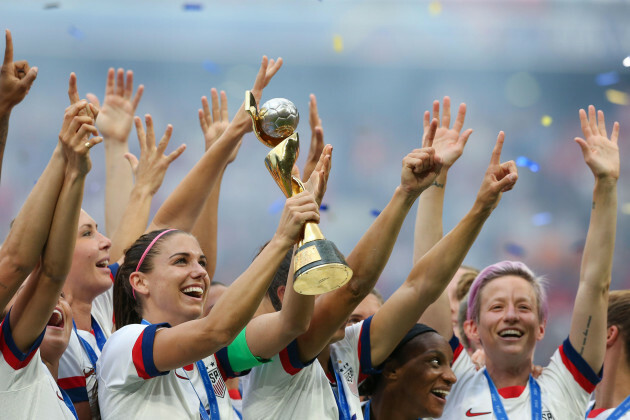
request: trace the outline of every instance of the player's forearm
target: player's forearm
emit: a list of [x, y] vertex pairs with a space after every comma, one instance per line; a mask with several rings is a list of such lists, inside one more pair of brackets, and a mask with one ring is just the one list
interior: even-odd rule
[[4, 151], [7, 139], [8, 134], [10, 111], [6, 111], [4, 114], [0, 112], [0, 178], [1, 176], [1, 172], [3, 160]]
[[119, 260], [123, 256], [124, 250], [131, 246], [145, 231], [148, 223], [153, 195], [148, 187], [137, 183], [132, 190], [128, 201], [125, 207], [122, 217], [118, 226], [111, 237], [112, 243], [110, 250], [110, 262], [114, 262]]
[[130, 198], [130, 194], [133, 187], [133, 173], [129, 164], [124, 157], [125, 153], [130, 152], [126, 140], [122, 142], [115, 139], [105, 139], [106, 182], [105, 189], [105, 228], [107, 235], [112, 237], [122, 219], [126, 205]]
[[413, 261], [416, 262], [432, 248], [443, 236], [443, 207], [446, 181], [447, 177], [446, 169], [443, 168], [431, 187], [430, 187], [420, 195], [414, 233], [414, 250]]

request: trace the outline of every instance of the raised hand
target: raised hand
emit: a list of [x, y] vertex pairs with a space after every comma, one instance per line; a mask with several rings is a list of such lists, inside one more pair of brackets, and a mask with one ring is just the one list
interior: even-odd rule
[[146, 133], [139, 117], [134, 118], [136, 128], [140, 147], [140, 161], [131, 153], [125, 154], [125, 158], [129, 161], [136, 180], [136, 185], [146, 185], [151, 195], [155, 194], [161, 185], [166, 172], [170, 164], [182, 154], [187, 146], [183, 144], [168, 155], [164, 155], [172, 134], [173, 128], [169, 123], [163, 136], [156, 147], [155, 136], [153, 122], [151, 117], [148, 113], [145, 117]]
[[[212, 109], [211, 109], [206, 96], [202, 96], [202, 103], [203, 109], [198, 110], [199, 119], [201, 128], [204, 135], [205, 143], [205, 150], [208, 150], [213, 143], [220, 137], [227, 128], [229, 124], [227, 97], [224, 91], [220, 91], [220, 102], [219, 95], [216, 89], [212, 87], [211, 92]], [[228, 164], [234, 161], [237, 155], [241, 144], [240, 140], [238, 145], [228, 159]]]
[[102, 109], [100, 111], [96, 121], [96, 125], [100, 133], [104, 138], [123, 143], [127, 141], [132, 125], [134, 114], [142, 95], [144, 88], [143, 84], [139, 86], [134, 96], [133, 93], [133, 72], [128, 70], [125, 77], [125, 71], [120, 67], [116, 73], [113, 68], [110, 68], [107, 75], [106, 91]]
[[65, 112], [61, 130], [59, 134], [59, 141], [66, 157], [69, 170], [75, 170], [79, 173], [85, 175], [91, 170], [91, 163], [89, 155], [89, 151], [93, 146], [102, 142], [102, 137], [95, 137], [89, 138], [90, 134], [97, 135], [97, 129], [92, 124], [93, 120], [89, 115], [79, 115], [88, 105], [87, 101], [83, 100], [76, 103], [67, 108]]
[[319, 207], [315, 200], [314, 195], [310, 192], [304, 191], [287, 199], [282, 213], [276, 235], [279, 239], [283, 240], [287, 246], [292, 246], [299, 240], [302, 234], [304, 224], [309, 221], [319, 223], [320, 218], [319, 211]]
[[283, 63], [281, 56], [276, 60], [272, 59], [270, 60], [264, 55], [261, 62], [261, 66], [258, 73], [253, 87], [251, 91], [255, 98], [258, 104], [262, 96], [262, 91], [268, 84], [281, 67]]
[[309, 151], [304, 168], [303, 179], [309, 179], [312, 172], [316, 166], [324, 148], [324, 137], [321, 119], [319, 117], [316, 98], [314, 94], [311, 94], [309, 104], [309, 122], [311, 129], [311, 139]]
[[403, 191], [411, 196], [416, 197], [423, 191], [431, 185], [440, 172], [442, 167], [442, 162], [440, 157], [436, 155], [435, 149], [432, 146], [433, 140], [436, 133], [438, 123], [436, 119], [433, 119], [429, 126], [427, 134], [423, 143], [423, 148], [419, 149], [415, 149], [404, 158], [402, 163], [401, 184]]
[[321, 152], [319, 159], [314, 169], [312, 170], [308, 180], [304, 184], [306, 190], [312, 192], [318, 205], [321, 205], [327, 186], [328, 179], [331, 168], [332, 149], [332, 145], [326, 145]]
[[603, 110], [596, 111], [593, 105], [588, 106], [588, 117], [585, 109], [580, 109], [579, 114], [582, 129], [585, 139], [577, 137], [573, 140], [580, 146], [586, 163], [589, 167], [596, 178], [610, 178], [615, 180], [619, 178], [620, 161], [618, 144], [619, 128], [619, 122], [614, 123], [610, 139], [608, 137], [606, 129]]
[[[461, 133], [466, 115], [466, 105], [463, 103], [459, 105], [458, 113], [452, 128], [449, 128], [451, 120], [450, 103], [450, 98], [446, 95], [443, 100], [443, 114], [440, 120], [440, 103], [436, 100], [433, 104], [433, 119], [441, 121], [437, 129], [433, 143], [436, 155], [440, 157], [443, 165], [446, 169], [450, 168], [454, 163], [462, 154], [467, 141], [472, 133], [472, 129], [468, 129]], [[423, 147], [427, 147], [425, 144], [430, 127], [431, 119], [431, 115], [429, 111], [425, 111], [423, 122]]]
[[518, 178], [518, 173], [515, 161], [511, 161], [500, 163], [505, 134], [501, 131], [498, 136], [493, 150], [491, 159], [477, 196], [477, 202], [485, 209], [494, 209], [498, 204], [503, 192], [511, 190], [514, 186]]
[[[68, 95], [71, 105], [75, 104], [81, 100], [79, 93], [78, 94], [77, 79], [76, 74], [72, 72], [69, 79]], [[100, 106], [97, 99], [95, 104], [93, 101], [89, 101], [89, 104], [79, 112], [79, 115], [86, 115], [91, 117], [94, 123], [98, 115], [99, 110]]]
[[28, 93], [33, 83], [37, 76], [38, 68], [34, 67], [30, 68], [27, 61], [13, 61], [13, 45], [11, 33], [7, 28], [5, 33], [6, 39], [6, 44], [3, 64], [0, 70], [0, 116], [10, 112], [12, 108], [21, 102]]

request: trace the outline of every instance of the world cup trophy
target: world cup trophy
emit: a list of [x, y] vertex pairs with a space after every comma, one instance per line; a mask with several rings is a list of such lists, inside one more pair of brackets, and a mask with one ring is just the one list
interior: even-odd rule
[[[263, 104], [259, 111], [252, 92], [246, 91], [245, 108], [252, 119], [254, 133], [263, 144], [273, 148], [265, 159], [265, 164], [270, 173], [287, 198], [306, 190], [303, 183], [291, 173], [299, 154], [299, 137], [296, 131], [299, 120], [299, 115], [296, 107], [291, 101], [281, 98], [272, 99]], [[333, 243], [325, 238], [317, 224], [308, 221], [304, 227], [304, 231], [294, 256], [294, 290], [300, 294], [311, 295], [321, 294], [339, 288], [349, 281], [353, 273], [342, 255]]]

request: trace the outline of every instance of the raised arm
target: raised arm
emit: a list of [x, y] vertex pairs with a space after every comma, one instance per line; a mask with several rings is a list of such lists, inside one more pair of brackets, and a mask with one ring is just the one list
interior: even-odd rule
[[289, 249], [294, 246], [301, 234], [303, 225], [307, 221], [319, 222], [318, 208], [312, 193], [304, 192], [287, 199], [276, 234], [244, 273], [231, 284], [207, 316], [198, 320], [190, 321], [171, 328], [159, 330], [156, 334], [154, 345], [154, 361], [158, 370], [165, 371], [184, 366], [214, 353], [231, 342], [250, 320], [263, 297], [278, 267]]
[[10, 320], [15, 344], [23, 352], [30, 348], [47, 324], [57, 304], [62, 288], [71, 265], [83, 193], [85, 178], [91, 167], [89, 151], [92, 146], [101, 142], [101, 138], [97, 137], [89, 139], [89, 135], [98, 133], [89, 116], [74, 117], [69, 124], [68, 118], [64, 118], [64, 124], [59, 137], [67, 162], [64, 181], [56, 205], [48, 239], [40, 265], [32, 274], [24, 289], [20, 292], [12, 309]]
[[[66, 159], [60, 143], [54, 151], [48, 164], [24, 203], [3, 245], [0, 249], [0, 308], [4, 308], [17, 291], [19, 287], [33, 269], [39, 260], [50, 231], [52, 219], [64, 178], [66, 166]], [[78, 113], [87, 106], [87, 102], [82, 101], [67, 108], [65, 112], [62, 133], [71, 130], [77, 131], [83, 123], [89, 123], [89, 117], [79, 117]]]
[[130, 246], [135, 240], [143, 234], [148, 223], [152, 198], [157, 192], [163, 181], [166, 172], [171, 163], [183, 153], [186, 147], [183, 143], [174, 151], [167, 155], [164, 154], [170, 140], [173, 130], [172, 126], [168, 125], [159, 143], [156, 146], [155, 133], [152, 118], [148, 113], [145, 117], [146, 133], [139, 117], [134, 118], [140, 149], [140, 161], [131, 152], [124, 155], [129, 162], [136, 181], [132, 189], [121, 220], [112, 238], [112, 245], [110, 249], [110, 261], [117, 261], [123, 257], [124, 250]]
[[601, 110], [597, 112], [591, 104], [587, 114], [582, 108], [579, 113], [584, 138], [575, 138], [581, 149], [586, 163], [593, 173], [595, 178], [591, 216], [581, 265], [579, 285], [573, 311], [569, 339], [573, 346], [596, 373], [600, 370], [604, 359], [606, 341], [607, 311], [608, 293], [611, 280], [612, 264], [614, 249], [617, 212], [617, 185], [620, 165], [618, 144], [619, 124], [615, 122], [609, 139], [606, 131], [604, 115]]
[[[207, 258], [206, 270], [212, 280], [216, 269], [217, 241], [218, 206], [221, 183], [226, 167], [220, 173], [216, 183], [209, 195], [193, 228], [192, 233], [199, 241], [201, 247]], [[198, 110], [200, 124], [205, 140], [205, 150], [207, 151], [211, 146], [225, 131], [229, 123], [227, 96], [223, 90], [220, 94], [220, 103], [218, 91], [212, 87], [211, 91], [212, 111], [206, 96], [202, 97], [202, 103], [203, 109]], [[240, 142], [226, 162], [226, 166], [235, 160], [240, 146]]]
[[126, 73], [121, 67], [116, 71], [111, 67], [107, 74], [105, 97], [102, 108], [96, 121], [96, 125], [100, 134], [104, 137], [106, 170], [105, 199], [105, 226], [106, 234], [113, 238], [122, 219], [133, 188], [133, 172], [123, 157], [129, 152], [128, 139], [132, 126], [135, 112], [143, 93], [144, 87], [140, 84], [134, 96], [133, 91], [133, 73], [130, 69]]
[[311, 93], [309, 100], [309, 123], [311, 130], [311, 140], [306, 162], [304, 168], [303, 178], [307, 179], [310, 177], [311, 173], [315, 168], [323, 150], [324, 146], [324, 135], [322, 125], [322, 121], [318, 114], [317, 101], [315, 95]]
[[[449, 234], [442, 238], [416, 262], [410, 274], [406, 280], [374, 315], [371, 323], [370, 334], [372, 364], [377, 365], [383, 362], [429, 306], [441, 295], [459, 267], [487, 219], [499, 202], [503, 191], [511, 189], [518, 178], [516, 166], [513, 161], [503, 164], [503, 170], [496, 173], [486, 172], [479, 192], [472, 208], [454, 229]], [[492, 158], [491, 166], [498, 164], [504, 135], [500, 133]]]
[[[252, 129], [251, 119], [245, 111], [243, 104], [222, 135], [201, 158], [161, 206], [150, 225], [149, 231], [167, 227], [180, 229], [186, 231], [191, 231], [210, 193], [214, 187], [229, 158], [239, 146], [242, 136]], [[252, 90], [258, 102], [262, 94], [262, 90], [281, 66], [282, 60], [268, 62], [264, 56]]]
[[24, 99], [33, 83], [37, 75], [38, 67], [29, 68], [28, 61], [13, 61], [13, 46], [11, 32], [7, 29], [5, 32], [6, 43], [3, 64], [0, 70], [0, 176], [2, 166], [4, 150], [8, 134], [9, 120], [12, 109]]
[[[441, 164], [429, 142], [426, 148], [416, 149], [404, 158], [400, 186], [397, 187], [391, 200], [360, 240], [346, 260], [353, 271], [353, 278], [345, 286], [321, 296], [316, 300], [314, 313], [308, 332], [298, 338], [298, 347], [302, 361], [312, 360], [326, 346], [333, 335], [346, 321], [353, 310], [373, 288], [388, 260], [406, 215], [421, 192], [431, 184], [440, 170]], [[432, 132], [434, 133], [438, 122], [432, 122]]]

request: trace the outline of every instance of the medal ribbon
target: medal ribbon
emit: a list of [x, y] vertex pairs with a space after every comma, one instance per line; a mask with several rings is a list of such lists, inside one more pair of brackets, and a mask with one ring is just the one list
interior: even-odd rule
[[[542, 408], [540, 387], [530, 373], [529, 379], [530, 391], [531, 411], [533, 420], [538, 420], [542, 418]], [[509, 420], [509, 419], [501, 401], [499, 394], [494, 384], [487, 371], [488, 370], [484, 370], [484, 374], [488, 382], [493, 406], [493, 411], [498, 420]]]
[[351, 415], [349, 405], [345, 393], [341, 377], [334, 365], [332, 362], [333, 366], [333, 372], [334, 372], [337, 385], [337, 393], [334, 393], [338, 408], [340, 420], [351, 420]]
[[[623, 415], [630, 411], [630, 396], [626, 397], [622, 403], [606, 418], [609, 420], [617, 420], [621, 419]], [[592, 409], [592, 406], [586, 413], [586, 417], [584, 418], [588, 418], [588, 415]]]
[[[73, 328], [77, 337], [78, 338], [94, 369], [94, 372], [96, 372], [96, 365], [98, 360], [98, 356], [96, 354], [94, 350], [88, 342], [78, 334], [78, 332], [75, 321], [73, 319]], [[99, 328], [100, 333], [102, 333]], [[98, 345], [98, 340], [97, 343]]]
[[59, 389], [63, 398], [65, 404], [72, 414], [73, 414], [74, 418], [78, 420], [78, 416], [73, 403], [68, 395], [60, 386]]

